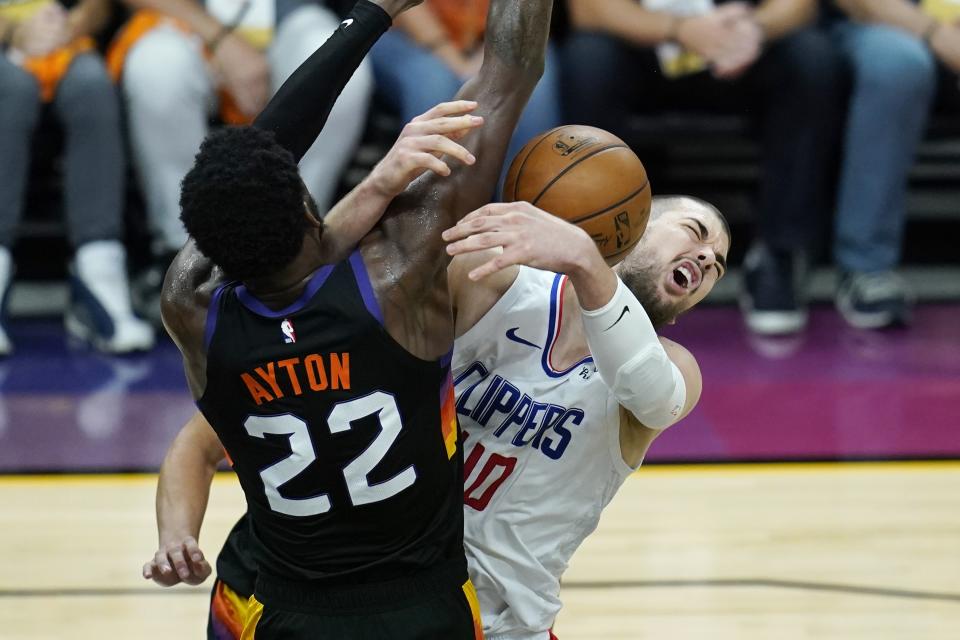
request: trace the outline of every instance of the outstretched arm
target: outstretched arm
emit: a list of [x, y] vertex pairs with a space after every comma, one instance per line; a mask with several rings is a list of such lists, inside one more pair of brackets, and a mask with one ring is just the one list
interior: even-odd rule
[[453, 334], [446, 280], [446, 269], [449, 258], [444, 251], [440, 233], [472, 210], [488, 202], [493, 195], [510, 139], [529, 97], [542, 74], [553, 0], [492, 0], [488, 16], [483, 65], [477, 77], [467, 82], [457, 97], [479, 103], [475, 114], [484, 118], [484, 126], [465, 137], [461, 144], [477, 158], [472, 167], [454, 164], [449, 177], [428, 172], [393, 201], [383, 221], [363, 242], [364, 257], [382, 308], [388, 332], [410, 352], [422, 358], [433, 359], [447, 352], [452, 344]]
[[281, 87], [254, 122], [254, 126], [273, 131], [279, 144], [290, 150], [298, 162], [312, 145], [322, 130], [332, 108], [343, 89], [373, 45], [390, 26], [394, 17], [406, 9], [419, 3], [423, 0], [360, 0], [348, 17], [322, 46], [296, 70]]
[[466, 115], [456, 116], [452, 114], [474, 111], [477, 105], [469, 101], [453, 101], [438, 105], [407, 124], [391, 149], [362, 182], [333, 207], [324, 219], [326, 230], [323, 237], [325, 245], [323, 250], [328, 262], [333, 263], [343, 260], [380, 219], [392, 200], [416, 178], [430, 170], [441, 176], [450, 174], [451, 168], [439, 157], [445, 154], [467, 165], [472, 164], [476, 159], [463, 147], [456, 142], [474, 129], [482, 125], [482, 118]]

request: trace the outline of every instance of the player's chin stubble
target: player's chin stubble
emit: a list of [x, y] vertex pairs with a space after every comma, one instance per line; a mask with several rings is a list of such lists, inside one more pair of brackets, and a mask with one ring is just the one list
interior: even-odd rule
[[622, 267], [619, 271], [619, 276], [637, 298], [644, 308], [653, 325], [657, 329], [672, 322], [686, 310], [681, 301], [665, 301], [659, 293], [658, 286], [659, 280], [663, 273], [652, 264], [634, 264], [628, 268]]

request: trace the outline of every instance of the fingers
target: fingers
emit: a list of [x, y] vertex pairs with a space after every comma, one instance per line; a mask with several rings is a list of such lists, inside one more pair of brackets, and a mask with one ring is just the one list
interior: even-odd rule
[[428, 170], [445, 177], [451, 175], [451, 169], [446, 163], [430, 153], [416, 153], [412, 157], [413, 164], [416, 170]]
[[508, 240], [503, 233], [496, 231], [487, 232], [474, 234], [459, 241], [448, 244], [446, 248], [447, 253], [452, 256], [460, 255], [466, 253], [504, 246]]
[[442, 232], [442, 239], [447, 242], [455, 242], [463, 239], [480, 232], [493, 230], [489, 218], [495, 216], [495, 212], [489, 210], [496, 205], [489, 205], [470, 213], [456, 225]]
[[181, 580], [185, 580], [190, 577], [191, 571], [183, 552], [182, 546], [168, 551], [168, 555], [173, 565], [174, 569]]
[[193, 537], [186, 537], [183, 542], [183, 548], [189, 558], [193, 562], [198, 563], [204, 561], [204, 555], [197, 542]]
[[519, 264], [519, 258], [510, 252], [505, 250], [505, 252], [493, 258], [482, 265], [470, 271], [467, 277], [473, 281], [478, 281], [511, 266]]
[[455, 117], [445, 117], [409, 123], [404, 129], [404, 136], [419, 135], [431, 135], [435, 134], [448, 135], [464, 135], [471, 130], [481, 126], [485, 120], [479, 116], [464, 115]]
[[142, 574], [143, 578], [148, 580], [153, 579], [154, 574], [156, 567], [153, 561], [151, 561], [144, 564], [142, 570]]
[[421, 122], [451, 115], [469, 113], [475, 110], [479, 104], [475, 101], [461, 100], [447, 102], [441, 103], [424, 113], [414, 118], [411, 122]]
[[448, 138], [441, 135], [432, 135], [418, 140], [418, 145], [422, 150], [432, 154], [442, 155], [445, 154], [453, 157], [459, 160], [466, 165], [473, 165], [476, 161], [475, 156], [464, 147]]

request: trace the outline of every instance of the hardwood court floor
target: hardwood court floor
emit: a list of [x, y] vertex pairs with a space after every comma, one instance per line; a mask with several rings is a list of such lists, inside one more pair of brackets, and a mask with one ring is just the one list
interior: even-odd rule
[[[900, 640], [955, 638], [960, 625], [960, 462], [936, 463], [804, 464], [645, 468], [628, 481], [606, 513], [597, 533], [583, 546], [566, 575], [563, 596], [566, 606], [556, 627], [561, 640], [700, 638], [743, 640], [841, 639]], [[57, 477], [0, 477], [0, 639], [174, 639], [203, 637], [207, 587], [164, 590], [141, 581], [140, 567], [156, 546], [152, 510], [154, 476], [65, 476]], [[215, 484], [201, 546], [212, 556], [244, 504], [230, 475], [221, 475]]]

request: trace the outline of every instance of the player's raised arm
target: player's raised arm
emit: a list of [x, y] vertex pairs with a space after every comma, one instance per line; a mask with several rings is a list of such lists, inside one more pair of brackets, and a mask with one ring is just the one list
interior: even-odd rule
[[328, 40], [287, 79], [254, 122], [254, 126], [274, 132], [278, 143], [291, 151], [298, 162], [312, 145], [322, 130], [332, 108], [343, 89], [371, 48], [392, 24], [392, 19], [401, 12], [422, 2], [422, 0], [360, 0], [349, 15]]
[[393, 201], [380, 225], [363, 243], [363, 254], [383, 311], [387, 331], [411, 352], [430, 360], [448, 351], [454, 338], [446, 282], [447, 257], [440, 233], [464, 215], [488, 202], [494, 193], [504, 160], [507, 146], [522, 112], [543, 71], [553, 0], [492, 0], [488, 16], [483, 65], [478, 75], [463, 87], [456, 98], [476, 101], [479, 105], [473, 114], [484, 119], [483, 126], [465, 137], [460, 143], [476, 157], [476, 164], [468, 167], [454, 160], [447, 161], [452, 173], [448, 176], [432, 172], [424, 175]]

